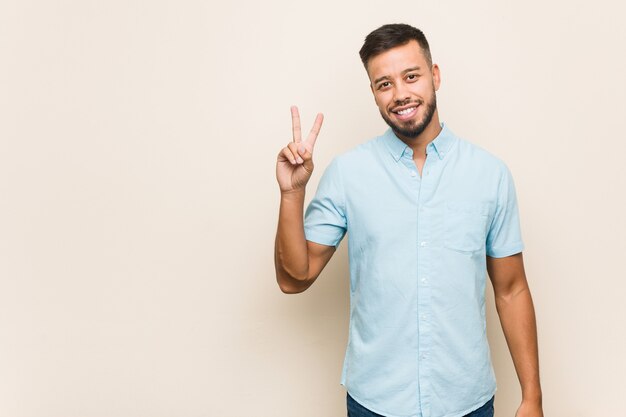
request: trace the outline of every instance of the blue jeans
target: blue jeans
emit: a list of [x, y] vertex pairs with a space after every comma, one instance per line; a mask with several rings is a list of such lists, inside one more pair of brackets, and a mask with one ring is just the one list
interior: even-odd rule
[[[348, 394], [347, 395], [347, 403], [348, 417], [384, 417], [369, 410], [361, 405]], [[494, 417], [494, 402], [495, 396], [494, 396], [482, 406], [476, 410], [464, 416], [465, 417]]]

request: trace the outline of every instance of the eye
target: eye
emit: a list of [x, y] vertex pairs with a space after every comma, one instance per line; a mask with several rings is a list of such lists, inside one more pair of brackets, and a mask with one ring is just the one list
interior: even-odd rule
[[420, 77], [416, 74], [408, 74], [407, 77], [408, 80], [413, 81], [415, 81]]
[[378, 86], [379, 91], [380, 90], [388, 87], [391, 85], [390, 82], [386, 81], [385, 82], [381, 82]]

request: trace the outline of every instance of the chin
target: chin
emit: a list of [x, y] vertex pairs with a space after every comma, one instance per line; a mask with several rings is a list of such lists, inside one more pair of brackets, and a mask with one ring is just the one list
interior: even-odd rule
[[395, 125], [399, 127], [403, 130], [413, 130], [423, 125], [423, 120], [417, 118], [409, 120], [398, 123]]

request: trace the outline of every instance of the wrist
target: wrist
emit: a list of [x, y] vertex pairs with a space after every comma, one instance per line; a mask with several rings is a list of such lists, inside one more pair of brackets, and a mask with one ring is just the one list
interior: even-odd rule
[[289, 190], [285, 191], [281, 190], [281, 199], [284, 200], [299, 200], [304, 199], [305, 193], [305, 188], [301, 188], [297, 189]]
[[539, 405], [543, 404], [542, 403], [542, 393], [540, 389], [538, 390], [531, 390], [523, 391], [522, 396], [522, 402], [531, 403]]

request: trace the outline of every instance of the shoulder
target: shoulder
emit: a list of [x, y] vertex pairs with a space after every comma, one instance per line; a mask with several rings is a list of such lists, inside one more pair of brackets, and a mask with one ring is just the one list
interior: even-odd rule
[[498, 156], [470, 140], [457, 136], [457, 151], [459, 158], [467, 159], [474, 166], [479, 167], [490, 174], [505, 175], [509, 175], [509, 170], [507, 164]]
[[376, 165], [375, 160], [380, 152], [378, 149], [382, 143], [379, 143], [380, 137], [375, 137], [341, 153], [332, 157], [324, 169], [318, 186], [318, 190], [335, 190], [342, 194], [353, 189], [350, 185], [376, 174], [377, 170], [370, 168]]

